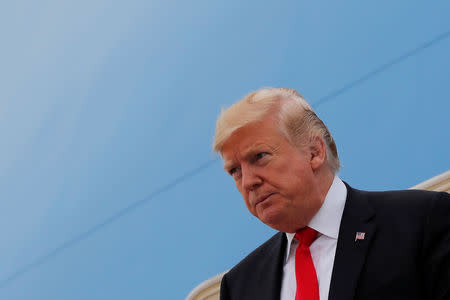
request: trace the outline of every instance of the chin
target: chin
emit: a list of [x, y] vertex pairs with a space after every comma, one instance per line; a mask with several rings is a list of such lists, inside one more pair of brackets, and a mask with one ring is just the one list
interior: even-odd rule
[[275, 210], [271, 210], [269, 211], [264, 211], [260, 218], [258, 217], [263, 223], [272, 228], [281, 232], [294, 233], [307, 225], [302, 222], [292, 222], [292, 221], [288, 214], [283, 213], [283, 211]]
[[289, 226], [285, 224], [278, 224], [280, 223], [272, 224], [267, 224], [266, 222], [266, 226], [267, 225], [273, 229], [282, 232], [290, 233], [294, 233], [297, 231], [295, 230], [294, 230]]
[[259, 219], [265, 224], [274, 229], [280, 231], [286, 232], [286, 230], [289, 226], [290, 225], [285, 223], [287, 219], [285, 215], [278, 211], [273, 210], [271, 211], [264, 211], [264, 212]]

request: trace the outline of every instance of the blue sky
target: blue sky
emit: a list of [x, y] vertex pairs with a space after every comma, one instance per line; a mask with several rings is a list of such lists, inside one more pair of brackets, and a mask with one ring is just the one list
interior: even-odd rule
[[[16, 1], [3, 4], [0, 14], [2, 45], [0, 49], [0, 198], [0, 266], [0, 299], [182, 299], [200, 282], [231, 267], [258, 245], [274, 233], [249, 214], [232, 182], [211, 150], [215, 120], [222, 107], [230, 105], [252, 90], [266, 86], [296, 88], [314, 105], [326, 96], [398, 57], [450, 31], [450, 4], [446, 2], [390, 1], [337, 3], [332, 1], [247, 1], [128, 1]], [[450, 38], [448, 35], [315, 108], [335, 137], [343, 166], [339, 176], [356, 188], [375, 190], [407, 188], [449, 169], [450, 136], [448, 122], [450, 103]], [[73, 240], [139, 200], [145, 201], [92, 234]], [[210, 160], [210, 165], [157, 194], [153, 193]], [[75, 242], [54, 253], [69, 240]], [[40, 264], [32, 264], [49, 254]]]

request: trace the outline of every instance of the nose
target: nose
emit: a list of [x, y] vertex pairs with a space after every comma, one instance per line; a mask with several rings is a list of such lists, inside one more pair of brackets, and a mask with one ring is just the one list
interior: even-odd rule
[[242, 177], [241, 182], [243, 188], [250, 191], [254, 190], [256, 188], [261, 185], [263, 181], [262, 179], [256, 171], [255, 169], [250, 166], [241, 166]]

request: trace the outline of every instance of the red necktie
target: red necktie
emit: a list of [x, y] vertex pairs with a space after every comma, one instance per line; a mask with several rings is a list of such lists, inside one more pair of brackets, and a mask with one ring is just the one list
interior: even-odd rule
[[313, 228], [305, 227], [298, 231], [295, 235], [295, 237], [299, 242], [296, 252], [295, 259], [295, 264], [297, 287], [295, 300], [319, 300], [319, 293], [317, 277], [314, 265], [312, 259], [309, 247], [316, 237], [317, 233]]

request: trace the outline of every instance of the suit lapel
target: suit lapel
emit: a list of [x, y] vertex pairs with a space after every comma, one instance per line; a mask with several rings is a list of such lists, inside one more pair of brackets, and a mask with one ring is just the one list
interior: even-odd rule
[[283, 262], [285, 254], [286, 242], [285, 234], [280, 232], [276, 236], [276, 240], [268, 250], [264, 260], [261, 261], [259, 277], [258, 278], [255, 296], [251, 299], [266, 300], [279, 300], [280, 298], [281, 283], [283, 271]]
[[[346, 183], [347, 191], [347, 198], [341, 222], [335, 257], [330, 286], [329, 297], [330, 300], [349, 300], [354, 298], [360, 273], [364, 265], [367, 252], [369, 248], [370, 242], [375, 233], [376, 229], [374, 218], [374, 212], [368, 203], [362, 192], [351, 188]], [[357, 232], [364, 233], [364, 238], [355, 240]]]

